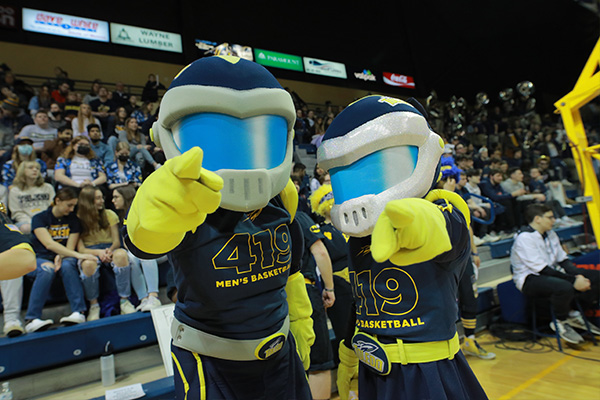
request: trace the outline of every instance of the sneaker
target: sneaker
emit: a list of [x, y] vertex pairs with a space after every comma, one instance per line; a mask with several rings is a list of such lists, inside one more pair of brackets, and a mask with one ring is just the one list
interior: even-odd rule
[[157, 163], [154, 167], [155, 170], [160, 169], [158, 168], [162, 167], [162, 164], [158, 163]]
[[100, 306], [97, 304], [95, 304], [91, 306], [88, 312], [87, 319], [87, 321], [92, 321], [100, 319]]
[[120, 303], [120, 305], [121, 315], [135, 313], [136, 311], [135, 307], [132, 304], [128, 299], [122, 299]]
[[19, 320], [15, 320], [9, 321], [11, 320], [4, 322], [4, 334], [9, 337], [15, 337], [20, 335], [24, 333], [25, 332], [20, 321]]
[[561, 221], [569, 226], [574, 226], [581, 225], [584, 223], [580, 221], [578, 221], [567, 216], [565, 216], [560, 219]]
[[[558, 332], [560, 337], [564, 340], [570, 343], [576, 344], [583, 343], [584, 339], [565, 321], [556, 320], [556, 325], [558, 325]], [[550, 323], [550, 327], [553, 331], [557, 331], [554, 322], [551, 321]]]
[[[569, 317], [567, 320], [568, 325], [569, 325], [574, 328], [582, 330], [587, 331], [587, 328], [584, 320], [582, 316], [580, 314], [578, 315]], [[599, 328], [588, 321], [589, 326], [590, 328], [590, 332], [594, 334], [595, 335], [600, 335], [600, 328]]]
[[73, 312], [71, 315], [64, 317], [60, 319], [60, 323], [63, 323], [67, 325], [73, 325], [82, 323], [86, 321], [85, 317], [82, 313], [78, 312]]
[[485, 243], [492, 243], [497, 241], [500, 240], [500, 237], [489, 234], [487, 234], [483, 236], [482, 239]]
[[37, 318], [32, 320], [25, 326], [25, 330], [28, 334], [29, 333], [40, 331], [43, 331], [49, 328], [54, 322], [52, 319], [42, 320]]
[[487, 360], [493, 359], [496, 357], [495, 353], [489, 352], [482, 348], [475, 339], [470, 338], [466, 337], [462, 346], [463, 353], [481, 358]]
[[161, 306], [162, 304], [160, 300], [156, 297], [152, 296], [149, 296], [145, 305], [139, 309], [143, 312], [147, 312], [151, 310]]
[[148, 301], [148, 297], [147, 297], [143, 299], [142, 299], [140, 303], [135, 309], [137, 311], [141, 311], [146, 305]]
[[474, 235], [473, 238], [475, 246], [479, 246], [485, 243], [486, 242], [482, 239]]

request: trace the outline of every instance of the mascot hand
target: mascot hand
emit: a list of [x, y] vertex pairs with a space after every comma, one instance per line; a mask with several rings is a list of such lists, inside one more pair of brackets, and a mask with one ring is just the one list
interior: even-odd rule
[[223, 182], [222, 178], [212, 172], [202, 169], [203, 151], [198, 147], [194, 147], [183, 154], [167, 161], [165, 165], [150, 175], [139, 188], [129, 212], [127, 219], [127, 229], [132, 242], [142, 250], [150, 253], [157, 254], [170, 250], [182, 240], [185, 233], [196, 228], [204, 222], [208, 213], [212, 213], [219, 207]]
[[338, 366], [337, 377], [337, 381], [338, 393], [341, 400], [348, 400], [350, 390], [357, 392], [358, 386], [358, 359], [354, 351], [346, 346], [342, 340], [339, 346], [339, 356], [340, 362]]
[[288, 278], [286, 289], [290, 320], [290, 330], [294, 337], [296, 344], [296, 348], [306, 371], [310, 366], [310, 349], [315, 340], [315, 336], [313, 328], [313, 322], [311, 318], [312, 312], [312, 307], [306, 289], [304, 278], [300, 272], [296, 272]]
[[404, 266], [427, 261], [451, 249], [452, 245], [446, 227], [445, 217], [438, 206], [427, 200], [416, 198], [407, 198], [409, 199], [393, 200], [388, 203], [377, 221], [372, 234], [371, 252], [375, 261], [382, 262], [389, 260], [396, 265]]

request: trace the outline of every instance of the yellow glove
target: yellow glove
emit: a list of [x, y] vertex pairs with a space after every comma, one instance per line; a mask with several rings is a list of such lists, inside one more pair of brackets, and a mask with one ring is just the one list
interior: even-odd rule
[[340, 362], [338, 366], [337, 377], [337, 381], [338, 395], [340, 396], [340, 400], [348, 400], [350, 390], [357, 392], [358, 390], [358, 364], [359, 360], [354, 351], [346, 346], [342, 340], [339, 345], [339, 356]]
[[222, 178], [210, 171], [202, 169], [203, 151], [198, 147], [194, 147], [183, 154], [167, 161], [164, 166], [151, 174], [138, 189], [127, 218], [127, 231], [132, 243], [142, 251], [153, 254], [163, 254], [175, 248], [183, 239], [186, 232], [194, 230], [206, 220], [207, 214], [214, 212], [219, 206], [221, 200]]
[[310, 366], [310, 348], [313, 344], [315, 340], [315, 336], [313, 328], [313, 322], [311, 318], [312, 312], [312, 307], [307, 293], [303, 275], [299, 271], [290, 276], [287, 281], [286, 290], [290, 321], [290, 329], [294, 337], [296, 344], [296, 348], [306, 371]]
[[444, 215], [438, 206], [426, 200], [417, 198], [407, 198], [409, 199], [393, 200], [388, 203], [377, 221], [372, 234], [371, 252], [375, 261], [383, 262], [389, 259], [392, 263], [401, 266], [409, 265], [430, 260], [452, 248], [451, 242], [446, 227]]

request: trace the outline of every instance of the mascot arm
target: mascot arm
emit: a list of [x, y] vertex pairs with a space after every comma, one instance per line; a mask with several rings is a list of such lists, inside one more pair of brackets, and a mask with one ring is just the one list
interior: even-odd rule
[[380, 263], [389, 260], [396, 265], [404, 266], [432, 260], [445, 261], [456, 257], [456, 253], [463, 253], [464, 246], [468, 246], [468, 227], [470, 222], [469, 217], [468, 207], [462, 198], [454, 193], [442, 190], [434, 190], [424, 199], [412, 198], [390, 201], [376, 223], [372, 236], [372, 244], [371, 249], [374, 260]]
[[194, 230], [206, 220], [207, 214], [214, 212], [219, 206], [221, 198], [220, 190], [223, 186], [223, 180], [215, 173], [202, 169], [203, 151], [198, 147], [194, 147], [183, 154], [167, 161], [165, 165], [150, 175], [139, 188], [127, 216], [127, 232], [130, 242], [141, 251], [150, 254], [164, 254], [175, 248], [183, 239], [186, 232]]
[[311, 318], [312, 312], [312, 307], [306, 289], [304, 278], [300, 272], [295, 272], [288, 279], [286, 287], [286, 292], [290, 318], [290, 328], [296, 342], [296, 346], [297, 350], [305, 369], [308, 370], [310, 363], [310, 348], [314, 342], [315, 336], [313, 329], [313, 322]]

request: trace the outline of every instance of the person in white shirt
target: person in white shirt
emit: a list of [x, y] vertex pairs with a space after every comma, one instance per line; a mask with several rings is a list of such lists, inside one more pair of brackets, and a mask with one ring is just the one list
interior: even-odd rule
[[49, 127], [49, 120], [47, 110], [38, 110], [34, 119], [34, 124], [24, 126], [17, 137], [21, 138], [26, 137], [31, 139], [33, 142], [33, 146], [34, 150], [39, 151], [43, 148], [44, 142], [56, 139], [57, 135], [57, 129]]
[[[549, 325], [554, 330], [558, 330], [560, 336], [566, 341], [577, 344], [584, 340], [573, 328], [587, 329], [581, 313], [572, 310], [572, 302], [576, 297], [584, 310], [598, 305], [598, 301], [600, 293], [600, 271], [590, 270], [575, 267], [562, 247], [557, 235], [552, 229], [555, 218], [551, 208], [543, 204], [530, 204], [525, 211], [525, 216], [529, 226], [515, 237], [510, 257], [515, 285], [526, 296], [534, 298], [548, 298], [553, 307], [557, 322]], [[594, 334], [600, 334], [600, 328], [590, 324], [591, 329]]]

